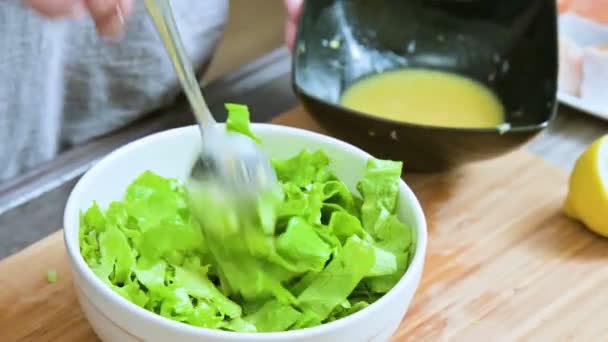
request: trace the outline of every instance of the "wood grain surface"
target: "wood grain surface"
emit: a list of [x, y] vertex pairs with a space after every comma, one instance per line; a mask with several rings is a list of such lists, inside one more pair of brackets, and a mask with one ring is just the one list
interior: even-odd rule
[[[505, 157], [471, 166], [451, 173], [430, 175], [406, 174], [405, 179], [420, 199], [429, 223], [429, 246], [422, 282], [406, 318], [393, 340], [401, 341], [608, 341], [608, 295], [605, 289], [608, 283], [608, 240], [600, 238], [562, 215], [561, 208], [566, 193], [567, 175], [526, 152], [518, 151]], [[95, 336], [83, 317], [73, 291], [62, 236], [59, 232], [0, 262], [0, 341], [97, 341]], [[277, 118], [276, 123], [320, 131], [311, 118], [298, 108]], [[59, 273], [59, 281], [53, 284], [46, 282], [46, 272], [52, 269]]]

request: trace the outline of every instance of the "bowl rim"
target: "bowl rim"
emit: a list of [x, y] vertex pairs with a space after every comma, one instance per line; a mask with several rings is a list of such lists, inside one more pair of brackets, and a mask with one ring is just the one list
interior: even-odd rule
[[[149, 323], [154, 324], [167, 330], [198, 337], [223, 338], [228, 340], [246, 338], [252, 341], [275, 341], [288, 339], [320, 336], [363, 320], [372, 312], [382, 308], [384, 304], [395, 299], [396, 295], [411, 284], [416, 282], [414, 268], [420, 268], [419, 273], [423, 271], [428, 241], [427, 222], [419, 200], [404, 180], [400, 178], [400, 190], [406, 198], [411, 207], [413, 218], [419, 223], [417, 227], [413, 227], [416, 231], [416, 250], [408, 268], [395, 286], [372, 304], [362, 310], [338, 320], [317, 326], [293, 331], [252, 333], [234, 332], [198, 327], [169, 319], [140, 307], [124, 298], [115, 292], [98, 278], [86, 263], [80, 252], [78, 234], [79, 224], [72, 224], [81, 213], [78, 202], [82, 189], [94, 182], [97, 170], [121, 156], [131, 153], [140, 147], [169, 136], [180, 136], [191, 130], [198, 129], [195, 125], [190, 125], [166, 130], [145, 136], [120, 147], [112, 151], [99, 161], [82, 176], [70, 193], [65, 207], [63, 221], [64, 227], [63, 232], [65, 245], [71, 266], [99, 295], [119, 306], [129, 314], [139, 317]], [[365, 157], [371, 158], [373, 156], [357, 147], [332, 137], [303, 129], [273, 124], [261, 123], [252, 123], [252, 131], [284, 131], [292, 135], [307, 136], [333, 144], [343, 149], [348, 149]], [[415, 294], [417, 286], [413, 289]]]
[[508, 125], [508, 129], [501, 131], [501, 125], [495, 127], [481, 128], [467, 128], [453, 127], [437, 126], [398, 121], [370, 114], [349, 108], [342, 105], [340, 103], [327, 101], [320, 98], [318, 96], [307, 91], [301, 86], [297, 80], [297, 74], [299, 69], [296, 63], [297, 58], [293, 58], [292, 65], [291, 82], [292, 88], [297, 97], [305, 100], [310, 99], [344, 112], [355, 117], [372, 120], [399, 128], [414, 128], [440, 131], [448, 133], [496, 133], [500, 135], [505, 135], [513, 133], [526, 133], [543, 130], [549, 126], [554, 120], [557, 114], [558, 103], [557, 96], [557, 88], [555, 91], [555, 95], [552, 100], [552, 105], [547, 116], [542, 122], [535, 124], [512, 126], [507, 122], [504, 123]]

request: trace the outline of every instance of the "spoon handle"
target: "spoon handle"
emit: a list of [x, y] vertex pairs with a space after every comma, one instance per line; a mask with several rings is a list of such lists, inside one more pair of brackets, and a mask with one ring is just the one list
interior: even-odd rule
[[209, 128], [215, 121], [205, 101], [199, 84], [195, 76], [193, 68], [189, 60], [178, 31], [169, 0], [146, 0], [145, 3], [149, 13], [159, 33], [167, 51], [172, 61], [180, 82], [182, 86], [199, 124], [204, 129]]

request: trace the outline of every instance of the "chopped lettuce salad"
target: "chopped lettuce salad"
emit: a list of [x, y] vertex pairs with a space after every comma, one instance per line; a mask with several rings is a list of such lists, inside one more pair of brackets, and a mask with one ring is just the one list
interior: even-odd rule
[[47, 273], [46, 278], [48, 283], [51, 284], [56, 283], [58, 280], [59, 279], [57, 271], [53, 270], [48, 270]]
[[[80, 250], [86, 262], [97, 276], [117, 293], [138, 306], [170, 319], [200, 327], [240, 332], [277, 332], [312, 327], [339, 319], [365, 308], [391, 289], [406, 271], [415, 250], [413, 230], [395, 216], [402, 166], [400, 162], [372, 159], [368, 160], [365, 174], [357, 186], [358, 193], [353, 193], [329, 168], [331, 161], [324, 151], [303, 151], [289, 159], [272, 161], [282, 188], [279, 195], [262, 199], [256, 212], [242, 212], [221, 201], [206, 198], [200, 202], [189, 203], [183, 184], [146, 170], [126, 189], [123, 200], [112, 202], [105, 211], [95, 203], [81, 215]], [[228, 130], [259, 140], [250, 130], [247, 106], [229, 104]]]

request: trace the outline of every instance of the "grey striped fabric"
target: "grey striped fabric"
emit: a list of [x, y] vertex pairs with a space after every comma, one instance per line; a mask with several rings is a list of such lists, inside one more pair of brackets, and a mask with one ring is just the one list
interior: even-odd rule
[[[53, 20], [42, 18], [22, 6], [18, 0], [5, 0], [0, 3], [0, 181], [10, 178], [40, 163], [53, 158], [62, 146], [78, 144], [121, 127], [170, 101], [178, 93], [179, 86], [168, 58], [141, 1], [138, 1], [126, 33], [120, 42], [98, 37], [90, 19]], [[221, 36], [228, 11], [228, 0], [172, 0], [178, 25], [191, 58], [199, 67], [207, 64]]]

